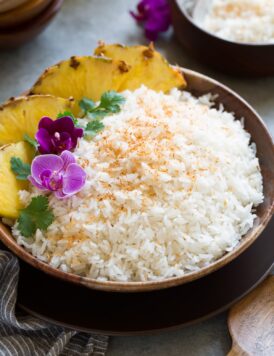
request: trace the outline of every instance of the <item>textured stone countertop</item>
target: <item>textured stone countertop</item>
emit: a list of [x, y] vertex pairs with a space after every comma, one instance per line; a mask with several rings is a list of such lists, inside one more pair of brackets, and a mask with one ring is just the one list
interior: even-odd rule
[[[44, 33], [30, 43], [16, 50], [0, 52], [0, 101], [21, 93], [31, 85], [44, 68], [72, 55], [90, 54], [96, 45], [97, 41], [101, 39], [107, 42], [118, 42], [128, 44], [146, 43], [141, 30], [134, 22], [128, 14], [128, 10], [134, 8], [138, 0], [65, 0], [63, 9]], [[108, 355], [113, 356], [123, 355], [128, 356], [168, 355], [170, 356], [225, 355], [230, 347], [230, 340], [226, 324], [226, 313], [202, 323], [176, 331], [153, 336], [123, 337], [117, 337], [111, 338]], [[157, 42], [157, 48], [167, 57], [169, 61], [204, 73], [228, 85], [249, 101], [261, 115], [274, 136], [274, 78], [262, 79], [243, 79], [224, 75], [214, 71], [190, 58], [173, 37], [171, 32]]]

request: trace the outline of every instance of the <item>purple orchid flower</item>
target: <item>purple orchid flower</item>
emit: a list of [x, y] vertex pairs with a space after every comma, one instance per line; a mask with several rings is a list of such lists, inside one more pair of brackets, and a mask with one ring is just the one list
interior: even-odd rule
[[35, 157], [31, 166], [31, 175], [28, 179], [34, 186], [43, 191], [52, 191], [58, 199], [69, 197], [79, 192], [85, 184], [86, 174], [82, 167], [77, 164], [74, 155], [68, 151], [63, 151], [60, 156], [52, 154], [42, 155]]
[[137, 6], [137, 14], [130, 10], [130, 14], [135, 18], [138, 23], [144, 23], [145, 35], [149, 40], [154, 41], [157, 39], [159, 32], [166, 32], [171, 24], [171, 17], [169, 5], [167, 0], [141, 0]]
[[78, 139], [82, 137], [84, 133], [82, 128], [77, 128], [74, 124], [72, 118], [68, 116], [64, 116], [56, 120], [55, 121], [48, 117], [43, 117], [40, 121], [38, 126], [38, 130], [35, 137], [39, 145], [38, 149], [41, 154], [55, 153], [58, 154], [66, 150], [73, 150], [77, 145]]

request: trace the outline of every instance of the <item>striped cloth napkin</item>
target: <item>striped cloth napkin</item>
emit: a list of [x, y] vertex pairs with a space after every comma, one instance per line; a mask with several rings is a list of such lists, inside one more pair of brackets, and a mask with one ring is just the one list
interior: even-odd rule
[[19, 264], [17, 258], [8, 252], [0, 250], [0, 356], [55, 356], [59, 355], [64, 356], [104, 356], [108, 345], [108, 336], [98, 336], [80, 332], [64, 329], [44, 322], [19, 311], [15, 310], [17, 291], [17, 285], [19, 273]]

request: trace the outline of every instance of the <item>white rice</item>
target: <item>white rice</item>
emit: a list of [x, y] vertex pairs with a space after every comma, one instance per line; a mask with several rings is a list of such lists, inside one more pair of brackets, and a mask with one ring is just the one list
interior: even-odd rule
[[202, 27], [220, 37], [233, 41], [251, 43], [274, 43], [274, 0], [212, 0], [212, 4], [208, 13], [200, 24]]
[[[126, 281], [138, 281], [157, 280], [174, 276], [179, 276], [206, 266], [236, 247], [241, 238], [252, 226], [255, 217], [254, 208], [263, 201], [262, 178], [254, 144], [250, 144], [250, 135], [244, 130], [240, 121], [235, 121], [234, 114], [211, 108], [210, 94], [198, 99], [185, 92], [174, 89], [169, 96], [142, 87], [134, 92], [125, 92], [126, 102], [121, 113], [104, 118], [105, 129], [91, 142], [81, 140], [75, 154], [87, 173], [88, 177], [84, 189], [74, 197], [66, 200], [58, 200], [52, 195], [48, 198], [56, 219], [46, 232], [37, 231], [33, 239], [28, 239], [21, 236], [15, 223], [13, 233], [18, 242], [38, 258], [61, 270], [101, 280]], [[26, 204], [34, 196], [42, 193], [33, 187], [32, 192], [20, 191], [21, 200]]]

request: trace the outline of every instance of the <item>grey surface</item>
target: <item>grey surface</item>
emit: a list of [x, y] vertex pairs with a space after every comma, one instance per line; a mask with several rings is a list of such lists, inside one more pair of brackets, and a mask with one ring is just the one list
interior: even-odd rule
[[[142, 34], [142, 30], [137, 26], [128, 14], [128, 10], [136, 6], [137, 0], [65, 0], [64, 6], [61, 12], [44, 33], [30, 43], [21, 48], [11, 51], [0, 51], [0, 101], [19, 94], [31, 86], [37, 77], [46, 67], [60, 60], [75, 54], [89, 54], [96, 45], [97, 41], [101, 39], [107, 42], [117, 42], [129, 44], [147, 43]], [[225, 355], [230, 348], [230, 341], [226, 324], [226, 313], [200, 324], [177, 331], [154, 336], [141, 337], [116, 337], [111, 339], [108, 355], [113, 356], [123, 355], [128, 356], [166, 355], [173, 356], [185, 355], [190, 356]], [[157, 42], [157, 48], [161, 50], [171, 62], [205, 73], [230, 86], [250, 102], [262, 116], [274, 136], [274, 78], [262, 79], [245, 79], [229, 77], [214, 71], [200, 64], [188, 56], [173, 37], [171, 32]]]

